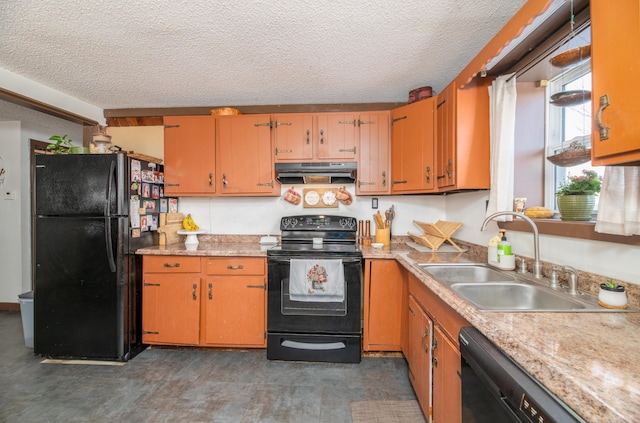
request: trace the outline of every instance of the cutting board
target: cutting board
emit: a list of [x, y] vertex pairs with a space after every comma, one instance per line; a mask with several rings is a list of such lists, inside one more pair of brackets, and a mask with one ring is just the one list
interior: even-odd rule
[[159, 241], [160, 245], [167, 245], [177, 243], [181, 241], [181, 236], [177, 234], [177, 231], [183, 229], [182, 221], [184, 218], [184, 213], [160, 213], [160, 222], [158, 230], [160, 237]]

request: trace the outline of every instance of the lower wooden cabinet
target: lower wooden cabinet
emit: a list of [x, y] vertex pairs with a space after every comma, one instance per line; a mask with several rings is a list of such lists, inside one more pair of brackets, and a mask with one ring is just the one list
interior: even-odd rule
[[260, 258], [208, 258], [207, 263], [207, 275], [205, 282], [203, 332], [203, 344], [221, 346], [266, 347], [266, 289], [265, 260]]
[[403, 293], [405, 289], [402, 269], [396, 260], [365, 260], [364, 289], [364, 308], [363, 351], [401, 351]]
[[432, 351], [433, 373], [433, 390], [432, 423], [461, 423], [462, 419], [461, 406], [462, 402], [461, 391], [461, 379], [460, 375], [461, 365], [461, 359], [459, 347], [449, 340], [449, 339], [438, 325], [435, 325], [433, 333], [433, 347]]
[[263, 258], [238, 257], [210, 258], [173, 256], [143, 256], [142, 324], [143, 328], [143, 342], [149, 344], [245, 347], [266, 347], [266, 264]]
[[466, 320], [442, 300], [411, 273], [407, 273], [407, 308], [405, 312], [407, 323], [407, 342], [403, 350], [408, 361], [410, 372], [409, 376], [424, 414], [428, 421], [436, 423], [461, 423], [461, 386], [460, 371], [461, 361], [457, 336], [461, 327], [470, 325]]
[[148, 344], [199, 345], [200, 300], [200, 258], [190, 257], [155, 256], [144, 256], [143, 262], [142, 315], [142, 342]]
[[433, 321], [426, 313], [411, 294], [410, 294], [408, 304], [408, 354], [406, 358], [409, 366], [409, 377], [419, 403], [426, 417], [431, 416], [432, 375], [431, 368], [431, 344], [433, 325]]

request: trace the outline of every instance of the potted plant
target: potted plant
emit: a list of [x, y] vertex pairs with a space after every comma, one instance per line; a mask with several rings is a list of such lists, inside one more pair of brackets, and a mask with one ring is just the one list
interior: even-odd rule
[[65, 153], [74, 154], [80, 154], [88, 152], [88, 149], [84, 147], [73, 146], [71, 139], [65, 134], [64, 136], [54, 135], [48, 139], [56, 142], [47, 146], [47, 150], [53, 151], [54, 154], [61, 154]]
[[47, 150], [53, 151], [54, 154], [68, 153], [72, 145], [72, 140], [65, 134], [64, 136], [54, 135], [48, 139], [56, 142], [47, 146]]
[[581, 176], [569, 176], [567, 180], [560, 185], [559, 189], [556, 193], [558, 209], [562, 220], [581, 221], [586, 221], [591, 220], [591, 216], [595, 203], [595, 195], [600, 194], [602, 179], [594, 170], [583, 170]]
[[627, 306], [627, 298], [625, 290], [625, 287], [617, 283], [613, 279], [609, 278], [605, 283], [600, 284], [600, 289], [598, 297], [598, 301], [601, 306], [608, 308], [625, 309]]

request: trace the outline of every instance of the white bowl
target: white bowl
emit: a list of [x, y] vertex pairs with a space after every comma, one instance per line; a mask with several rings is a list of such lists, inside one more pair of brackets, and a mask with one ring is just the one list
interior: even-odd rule
[[373, 243], [370, 245], [374, 248], [378, 249], [382, 249], [384, 245], [383, 243]]

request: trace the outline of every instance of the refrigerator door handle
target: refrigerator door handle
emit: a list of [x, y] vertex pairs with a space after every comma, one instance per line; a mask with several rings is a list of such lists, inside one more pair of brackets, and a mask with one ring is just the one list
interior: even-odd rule
[[109, 177], [107, 182], [107, 186], [105, 202], [104, 216], [108, 217], [111, 215], [110, 206], [110, 202], [112, 194], [112, 185], [114, 184], [116, 177], [115, 171], [116, 169], [116, 162], [112, 161], [110, 164]]
[[116, 263], [114, 257], [112, 246], [111, 225], [111, 218], [107, 216], [105, 218], [105, 231], [106, 247], [107, 257], [109, 262], [109, 266], [112, 273], [116, 273]]

